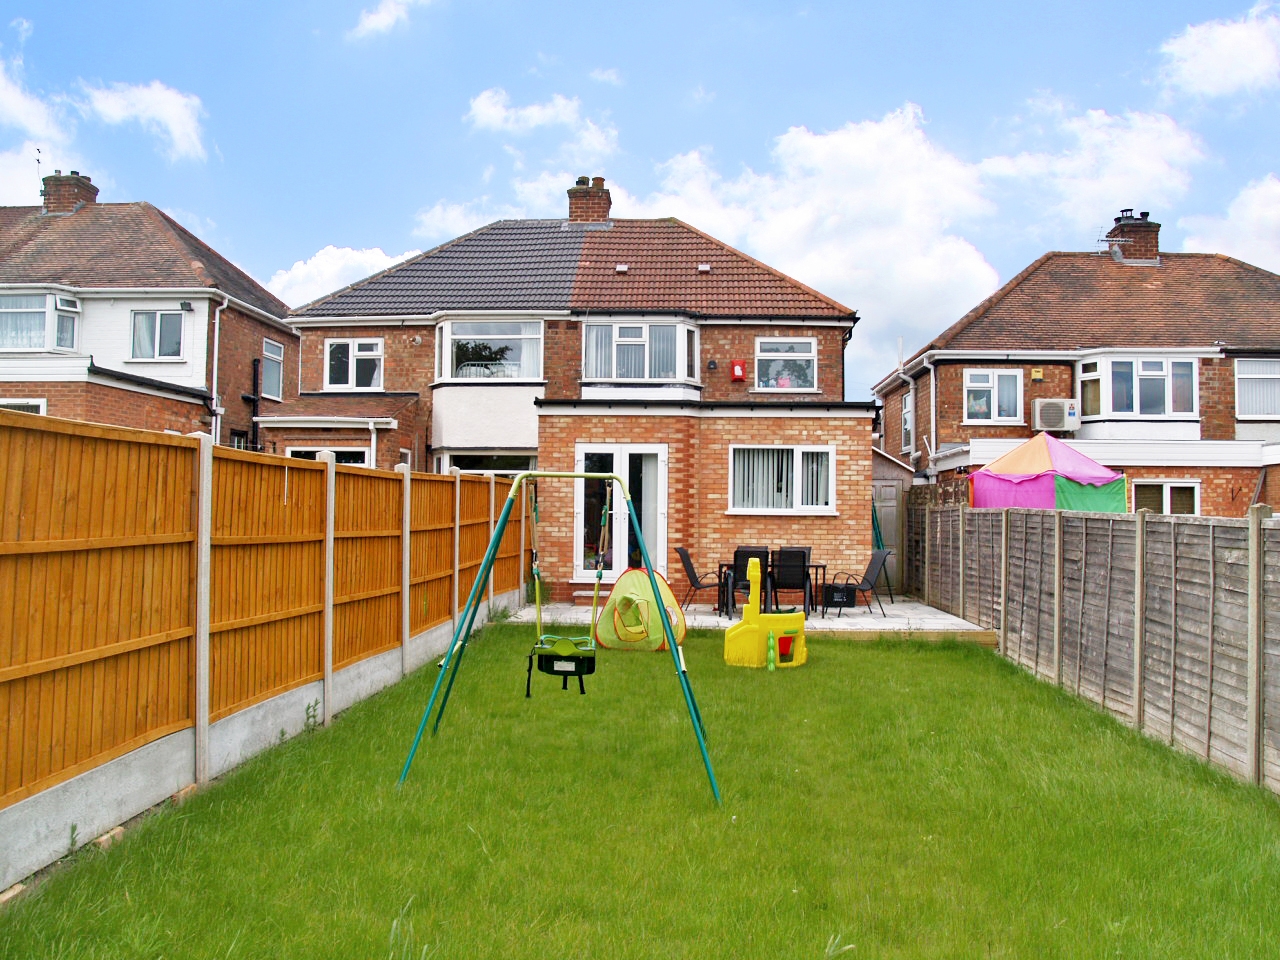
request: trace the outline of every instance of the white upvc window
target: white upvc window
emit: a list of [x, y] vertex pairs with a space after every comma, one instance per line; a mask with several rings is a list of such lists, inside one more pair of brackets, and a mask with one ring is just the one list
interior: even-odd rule
[[1198, 408], [1197, 363], [1194, 359], [1178, 359], [1155, 356], [1117, 356], [1079, 362], [1078, 373], [1082, 417], [1117, 417], [1125, 419], [1190, 419], [1196, 415]]
[[729, 513], [827, 515], [835, 515], [834, 482], [835, 448], [831, 446], [735, 446], [730, 446], [729, 493]]
[[542, 321], [470, 321], [455, 320], [442, 322], [438, 327], [437, 376], [442, 379], [542, 379]]
[[762, 391], [794, 392], [798, 391], [812, 392], [817, 390], [817, 338], [760, 337], [755, 339], [755, 389]]
[[285, 350], [284, 345], [264, 337], [260, 381], [260, 393], [262, 397], [277, 400], [281, 400], [283, 396], [283, 371]]
[[43, 398], [0, 398], [0, 409], [9, 410], [19, 412], [44, 415], [47, 411], [47, 400]]
[[132, 315], [132, 360], [172, 361], [183, 359], [183, 337], [184, 315], [181, 311], [134, 311]]
[[1238, 419], [1280, 419], [1280, 359], [1252, 359], [1240, 358], [1235, 361], [1236, 379], [1236, 414]]
[[1021, 423], [1023, 419], [1023, 371], [1019, 369], [964, 369], [964, 423]]
[[19, 294], [0, 294], [0, 351], [75, 351], [78, 341], [80, 302], [73, 297], [40, 293], [23, 293]]
[[1134, 480], [1132, 484], [1133, 511], [1148, 509], [1156, 513], [1171, 515], [1200, 515], [1200, 480], [1177, 479], [1173, 480], [1143, 481]]
[[908, 388], [902, 395], [901, 428], [901, 451], [905, 453], [912, 452], [913, 446], [914, 406], [912, 389]]
[[672, 322], [621, 321], [583, 324], [583, 378], [589, 380], [663, 381], [697, 380], [697, 336], [695, 327]]
[[383, 387], [383, 338], [363, 339], [325, 339], [325, 379], [324, 386], [325, 390], [362, 391], [381, 391]]

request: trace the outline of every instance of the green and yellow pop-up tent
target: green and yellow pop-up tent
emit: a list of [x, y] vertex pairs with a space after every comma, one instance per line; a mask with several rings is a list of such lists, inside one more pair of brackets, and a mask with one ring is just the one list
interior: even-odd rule
[[[629, 568], [618, 578], [602, 610], [596, 626], [596, 641], [599, 646], [610, 649], [628, 649], [650, 651], [668, 650], [665, 633], [650, 582], [648, 570], [641, 568]], [[677, 643], [682, 643], [686, 630], [686, 622], [681, 608], [665, 579], [655, 571], [655, 579]]]

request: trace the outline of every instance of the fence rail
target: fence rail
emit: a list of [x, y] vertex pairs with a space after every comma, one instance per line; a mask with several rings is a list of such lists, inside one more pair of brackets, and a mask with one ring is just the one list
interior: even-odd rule
[[1241, 778], [1280, 791], [1280, 521], [1270, 520], [1268, 508], [1255, 506], [1245, 520], [1139, 514], [1100, 514], [1020, 509], [972, 509], [963, 505], [915, 506], [909, 507], [905, 573], [909, 588], [935, 606], [997, 632], [1000, 653], [1042, 679], [1053, 682], [1121, 717], [1151, 736], [1195, 754]]
[[[488, 477], [423, 475], [352, 468], [213, 447], [206, 438], [179, 437], [0, 411], [0, 798], [0, 810], [179, 730], [196, 728], [196, 780], [209, 725], [306, 684], [329, 678], [334, 671], [404, 646], [409, 638], [450, 621], [473, 583], [510, 481]], [[522, 589], [527, 561], [524, 523], [512, 522], [500, 547], [489, 598]]]

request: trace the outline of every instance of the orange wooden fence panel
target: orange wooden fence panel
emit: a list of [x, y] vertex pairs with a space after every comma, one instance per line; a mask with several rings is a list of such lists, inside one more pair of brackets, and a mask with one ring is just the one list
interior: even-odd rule
[[452, 616], [453, 592], [453, 534], [454, 480], [451, 476], [416, 474], [412, 477], [411, 496], [410, 631], [415, 634], [450, 620]]
[[461, 475], [457, 478], [460, 485], [460, 516], [458, 525], [459, 547], [459, 607], [466, 604], [490, 541], [490, 485], [487, 477]]
[[70, 422], [0, 411], [0, 790], [0, 808], [193, 723], [193, 578], [196, 539], [194, 499], [199, 444], [191, 439]]
[[336, 467], [335, 516], [334, 648], [333, 662], [336, 669], [400, 645], [401, 533], [403, 498], [401, 474], [358, 467]]
[[320, 678], [323, 672], [324, 545], [326, 497], [324, 464], [219, 448], [214, 450], [211, 559], [210, 718], [213, 722], [257, 702]]

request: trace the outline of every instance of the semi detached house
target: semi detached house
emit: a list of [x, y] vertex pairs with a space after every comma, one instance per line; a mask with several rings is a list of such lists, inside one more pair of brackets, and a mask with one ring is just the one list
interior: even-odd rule
[[1280, 506], [1280, 276], [1223, 255], [1161, 252], [1158, 225], [1146, 214], [1123, 210], [1108, 233], [1105, 252], [1051, 252], [1042, 256], [873, 388], [884, 405], [883, 449], [915, 465], [919, 476], [943, 481], [979, 468], [1041, 430], [1053, 431], [1084, 454], [1127, 475], [1131, 508], [1167, 513], [1239, 517], [1255, 502]]
[[[582, 178], [570, 189], [567, 219], [498, 221], [312, 303], [290, 317], [303, 338], [299, 400], [256, 420], [268, 445], [299, 457], [330, 449], [341, 462], [389, 467], [403, 461], [420, 470], [613, 472], [628, 480], [650, 554], [661, 571], [680, 569], [675, 547], [688, 547], [700, 569], [712, 570], [740, 544], [805, 544], [832, 569], [861, 569], [871, 549], [871, 437], [875, 404], [844, 401], [843, 352], [857, 313], [676, 219], [614, 219], [603, 178]], [[592, 579], [604, 500], [603, 484], [581, 481], [544, 482], [539, 490], [541, 557], [556, 599], [566, 599]], [[615, 545], [604, 558], [609, 582], [639, 558], [619, 499], [612, 504]]]

